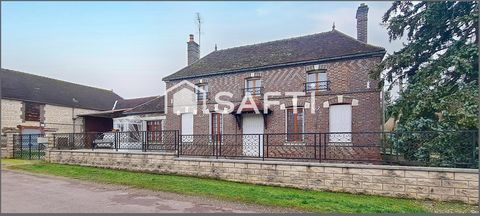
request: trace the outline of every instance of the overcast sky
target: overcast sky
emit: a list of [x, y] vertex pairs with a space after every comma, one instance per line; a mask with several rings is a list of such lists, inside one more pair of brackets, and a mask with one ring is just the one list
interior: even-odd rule
[[[331, 30], [334, 21], [337, 29], [356, 38], [356, 28], [355, 12], [361, 2], [194, 2], [22, 2], [2, 2], [1, 56], [2, 68], [11, 69], [106, 89], [111, 89], [124, 98], [142, 97], [163, 94], [165, 87], [162, 78], [186, 66], [186, 44], [189, 34], [193, 33], [198, 40], [197, 26], [195, 22], [195, 13], [199, 12], [203, 20], [201, 40], [201, 57], [213, 51], [215, 44], [221, 49], [317, 33]], [[389, 43], [385, 28], [380, 25], [382, 16], [392, 2], [366, 2], [369, 7], [368, 40], [370, 44], [385, 47], [389, 53], [402, 47], [400, 42]]]

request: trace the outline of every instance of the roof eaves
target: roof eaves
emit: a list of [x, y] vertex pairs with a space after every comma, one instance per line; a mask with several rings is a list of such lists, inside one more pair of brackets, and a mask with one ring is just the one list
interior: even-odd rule
[[261, 70], [274, 68], [300, 65], [309, 64], [320, 63], [329, 61], [333, 61], [347, 59], [378, 55], [383, 57], [386, 53], [386, 50], [382, 48], [383, 50], [372, 52], [361, 53], [339, 56], [331, 57], [312, 60], [303, 61], [299, 62], [294, 62], [278, 64], [270, 65], [255, 67], [251, 67], [231, 70], [221, 71], [208, 72], [203, 74], [190, 76], [183, 76], [170, 78], [173, 74], [169, 76], [163, 78], [162, 81], [172, 81], [186, 79], [201, 77], [220, 75], [227, 74], [244, 72]]
[[[29, 102], [41, 104], [45, 104], [57, 106], [62, 107], [66, 107], [70, 108], [74, 106], [70, 106], [62, 104], [47, 102], [42, 101], [28, 100], [20, 98], [16, 98], [3, 96], [2, 97], [1, 99], [13, 100], [23, 102]], [[75, 108], [78, 108], [92, 110], [103, 111], [106, 109], [101, 108], [87, 107], [89, 106], [76, 105]]]

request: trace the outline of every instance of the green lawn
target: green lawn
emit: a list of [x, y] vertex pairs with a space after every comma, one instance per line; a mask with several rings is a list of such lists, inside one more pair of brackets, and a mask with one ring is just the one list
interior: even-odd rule
[[60, 176], [103, 183], [126, 185], [133, 187], [172, 192], [183, 194], [204, 196], [256, 204], [292, 208], [305, 211], [331, 213], [409, 213], [432, 212], [470, 212], [475, 211], [475, 207], [458, 203], [431, 202], [366, 195], [357, 195], [345, 193], [325, 192], [249, 184], [232, 182], [212, 179], [172, 175], [167, 175], [88, 167], [37, 162], [21, 163], [17, 160], [2, 160], [2, 164], [10, 169]]

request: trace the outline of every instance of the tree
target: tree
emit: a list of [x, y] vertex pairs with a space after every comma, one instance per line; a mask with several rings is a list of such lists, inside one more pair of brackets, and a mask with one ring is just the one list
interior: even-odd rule
[[[404, 2], [396, 1], [384, 14], [382, 21], [387, 27], [390, 41], [406, 37], [406, 41], [402, 49], [388, 56], [372, 71], [371, 76], [380, 80], [381, 88], [387, 83], [403, 82], [404, 88], [399, 94], [399, 98], [386, 109], [398, 120], [396, 131], [416, 131], [433, 130], [437, 131], [456, 130], [471, 130], [478, 129], [477, 115], [479, 110], [478, 97], [478, 45], [479, 39], [478, 2], [455, 2], [451, 1], [437, 2]], [[414, 148], [413, 159], [430, 160], [433, 153], [438, 157], [455, 155], [455, 148], [465, 147], [453, 145], [451, 141], [458, 136], [454, 136], [434, 143], [429, 138], [430, 147]], [[409, 143], [399, 144], [404, 149], [412, 149]], [[392, 90], [390, 85], [387, 90]]]

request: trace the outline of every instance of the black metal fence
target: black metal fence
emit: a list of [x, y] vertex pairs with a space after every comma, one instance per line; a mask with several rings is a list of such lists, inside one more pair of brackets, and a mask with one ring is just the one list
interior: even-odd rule
[[166, 151], [171, 150], [173, 151], [177, 149], [178, 141], [178, 131], [132, 131], [130, 132], [98, 132], [76, 133], [57, 133], [53, 134], [54, 144], [54, 148], [59, 149], [105, 149], [124, 150], [153, 151]]
[[477, 131], [436, 131], [414, 132], [362, 132], [340, 133], [306, 133], [288, 134], [284, 133], [258, 134], [216, 134], [182, 135], [177, 131], [137, 131], [131, 132], [77, 133], [54, 134], [54, 147], [58, 149], [103, 149], [144, 151], [176, 151], [178, 157], [191, 156], [218, 158], [231, 158], [273, 160], [291, 160], [312, 161], [330, 163], [365, 163], [399, 165], [473, 168], [478, 168], [479, 146]]
[[178, 156], [193, 156], [254, 159], [287, 159], [308, 161], [348, 163], [365, 163], [420, 166], [478, 168], [478, 135], [476, 131], [430, 131], [426, 132], [369, 132], [335, 133], [261, 134], [186, 135], [180, 135], [178, 149]]
[[45, 138], [45, 134], [13, 134], [13, 158], [18, 159], [26, 159], [30, 160], [35, 159], [39, 160], [44, 158], [47, 142], [46, 142], [40, 138]]

